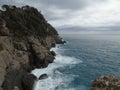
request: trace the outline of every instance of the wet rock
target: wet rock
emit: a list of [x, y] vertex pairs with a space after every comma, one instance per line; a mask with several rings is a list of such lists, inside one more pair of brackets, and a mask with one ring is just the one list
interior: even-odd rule
[[51, 51], [51, 55], [56, 56], [56, 53], [53, 51]]
[[39, 78], [39, 80], [45, 79], [49, 77], [48, 76], [47, 74], [42, 74]]
[[37, 80], [37, 77], [32, 74], [28, 74], [24, 76], [22, 80], [22, 82], [24, 90], [33, 90], [33, 88], [35, 80]]
[[92, 87], [91, 90], [120, 90], [120, 79], [117, 78], [113, 76], [109, 75], [108, 76], [104, 76], [100, 77], [93, 81]]

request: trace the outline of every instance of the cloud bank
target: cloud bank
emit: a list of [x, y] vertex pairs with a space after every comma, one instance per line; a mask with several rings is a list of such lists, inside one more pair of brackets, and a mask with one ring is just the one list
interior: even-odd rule
[[42, 11], [42, 12], [49, 22], [58, 29], [68, 28], [75, 27], [90, 28], [88, 27], [97, 28], [103, 28], [100, 30], [106, 29], [106, 30], [111, 28], [112, 26], [112, 30], [115, 27], [117, 27], [117, 31], [119, 29], [120, 19], [120, 0], [0, 0], [0, 5], [5, 4], [14, 4], [19, 6], [26, 5], [30, 5], [35, 7]]

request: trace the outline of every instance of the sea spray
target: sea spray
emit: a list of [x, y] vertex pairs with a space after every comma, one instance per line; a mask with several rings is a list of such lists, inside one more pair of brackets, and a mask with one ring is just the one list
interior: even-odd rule
[[36, 69], [31, 72], [38, 78], [39, 78], [39, 76], [43, 74], [47, 74], [48, 76], [48, 78], [42, 80], [38, 80], [35, 84], [36, 84], [34, 88], [34, 90], [55, 90], [62, 86], [67, 87], [67, 85], [74, 79], [65, 75], [57, 69], [63, 68], [69, 66], [74, 66], [74, 64], [81, 63], [81, 61], [74, 57], [71, 57], [62, 55], [62, 50], [65, 50], [61, 48], [60, 45], [55, 46], [57, 47], [51, 49], [51, 51], [55, 51], [56, 53], [55, 59], [53, 63], [52, 64], [48, 64], [50, 65], [46, 68], [40, 69]]

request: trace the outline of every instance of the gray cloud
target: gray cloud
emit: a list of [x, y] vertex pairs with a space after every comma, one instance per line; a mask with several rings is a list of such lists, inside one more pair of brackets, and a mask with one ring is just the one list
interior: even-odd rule
[[52, 6], [53, 6], [64, 9], [79, 9], [86, 6], [87, 5], [89, 5], [87, 3], [91, 2], [102, 1], [100, 0], [1, 0], [1, 2], [0, 0], [1, 4], [6, 4], [4, 3], [11, 4], [19, 4], [17, 5], [21, 4], [25, 5], [24, 4], [34, 5], [32, 6], [37, 5], [37, 6], [42, 4], [45, 6], [47, 7], [45, 8]]
[[30, 5], [35, 7], [39, 9], [43, 9], [41, 10], [47, 9], [53, 7], [55, 7], [61, 9], [68, 9], [73, 10], [73, 12], [77, 10], [79, 10], [89, 6], [90, 5], [97, 2], [100, 3], [98, 2], [107, 1], [105, 0], [0, 0], [0, 5], [7, 4], [14, 4], [19, 6], [26, 5]]
[[[118, 31], [120, 29], [117, 26], [119, 26], [120, 22], [119, 15], [120, 17], [120, 10], [119, 12], [120, 6], [119, 8], [120, 1], [118, 0], [0, 0], [0, 6], [4, 4], [13, 4], [19, 6], [28, 5], [33, 6], [42, 11], [42, 12], [48, 21], [53, 24], [56, 28], [60, 29], [64, 29], [74, 27], [72, 28], [78, 27], [76, 28], [82, 29], [79, 27], [84, 27], [83, 30], [84, 29], [85, 30], [85, 26], [87, 28], [93, 27], [90, 29], [93, 29], [94, 26], [94, 29], [98, 28], [102, 30], [109, 29], [112, 27], [114, 27], [113, 30], [116, 26], [117, 28]], [[102, 27], [107, 27], [105, 28], [100, 28]]]

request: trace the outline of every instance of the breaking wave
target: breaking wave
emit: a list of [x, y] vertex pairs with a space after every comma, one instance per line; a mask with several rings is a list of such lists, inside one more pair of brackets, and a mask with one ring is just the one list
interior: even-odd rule
[[[69, 76], [62, 73], [59, 69], [67, 67], [67, 66], [74, 67], [75, 64], [81, 63], [83, 62], [78, 59], [77, 58], [68, 56], [62, 55], [62, 52], [65, 50], [61, 48], [59, 48], [61, 47], [57, 45], [56, 47], [51, 49], [52, 50], [56, 52], [56, 56], [54, 62], [50, 64], [49, 65], [47, 68], [40, 69], [36, 69], [32, 71], [32, 75], [33, 74], [39, 78], [39, 76], [43, 74], [47, 74], [48, 76], [48, 78], [47, 79], [39, 80], [35, 82], [34, 90], [64, 90], [60, 88], [63, 87], [67, 87], [70, 82], [72, 82], [73, 78]], [[70, 88], [72, 89], [68, 89], [71, 90], [76, 90], [74, 89]]]

